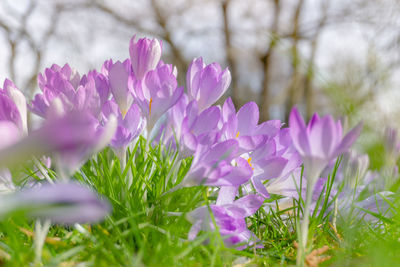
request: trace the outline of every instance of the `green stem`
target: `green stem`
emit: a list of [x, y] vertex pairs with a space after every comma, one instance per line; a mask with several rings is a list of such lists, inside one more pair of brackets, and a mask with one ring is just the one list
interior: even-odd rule
[[42, 264], [42, 252], [45, 240], [48, 232], [51, 225], [51, 221], [47, 219], [45, 220], [43, 225], [42, 226], [41, 222], [39, 218], [36, 222], [35, 229], [35, 237], [34, 241], [35, 255], [35, 266], [41, 266]]
[[311, 175], [307, 185], [306, 195], [306, 199], [303, 216], [303, 219], [301, 223], [300, 229], [298, 249], [297, 256], [297, 266], [301, 266], [301, 267], [305, 266], [305, 262], [307, 242], [309, 227], [310, 208], [312, 200], [312, 197], [314, 189], [317, 179], [318, 175]]
[[[120, 148], [116, 148], [115, 151], [116, 154], [119, 159], [120, 163], [121, 172], [122, 174], [125, 170], [127, 163], [127, 149], [126, 147], [122, 147]], [[133, 179], [132, 175], [130, 171], [127, 171], [127, 173], [125, 177], [125, 180], [128, 187], [129, 187], [132, 185]]]
[[41, 162], [36, 158], [34, 157], [33, 159], [34, 163], [38, 169], [45, 178], [50, 184], [53, 184], [54, 183], [52, 179], [49, 176], [47, 172], [43, 167]]

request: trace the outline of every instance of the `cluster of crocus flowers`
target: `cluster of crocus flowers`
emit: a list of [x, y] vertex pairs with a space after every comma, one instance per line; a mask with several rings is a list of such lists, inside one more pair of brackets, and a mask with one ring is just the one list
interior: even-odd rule
[[[47, 78], [39, 77], [39, 84], [47, 91], [46, 98], [37, 97], [33, 106], [35, 110], [46, 118], [39, 128], [29, 131], [27, 125], [27, 106], [25, 97], [11, 81], [6, 80], [0, 94], [0, 125], [2, 136], [0, 143], [0, 165], [2, 177], [2, 189], [0, 218], [8, 216], [16, 211], [25, 211], [29, 216], [37, 218], [35, 245], [36, 260], [41, 261], [41, 250], [51, 222], [63, 224], [86, 223], [96, 222], [103, 219], [110, 211], [110, 206], [107, 201], [100, 198], [91, 190], [75, 182], [69, 181], [69, 176], [92, 154], [100, 150], [109, 143], [116, 129], [116, 120], [113, 116], [106, 125], [101, 126], [93, 118], [91, 106], [81, 102], [78, 98], [79, 92], [74, 91], [74, 87], [68, 94], [67, 88], [71, 89], [60, 77], [67, 79], [76, 86], [76, 75], [72, 77], [69, 67], [57, 68], [53, 66], [56, 71], [49, 70]], [[45, 182], [27, 181], [24, 187], [15, 185], [9, 169], [25, 161], [31, 161], [43, 170]], [[51, 156], [59, 172], [58, 176], [60, 181], [53, 180], [47, 174], [38, 158], [43, 156]], [[51, 92], [50, 87], [60, 89], [56, 98]], [[51, 167], [47, 159], [46, 166]], [[79, 105], [79, 109], [73, 109]]]
[[[134, 145], [139, 135], [147, 138], [148, 145], [161, 144], [167, 149], [178, 153], [178, 159], [193, 157], [189, 171], [174, 191], [182, 187], [207, 186], [208, 194], [214, 194], [216, 202], [198, 207], [186, 216], [193, 225], [188, 237], [194, 240], [200, 231], [212, 231], [218, 229], [226, 245], [242, 249], [249, 246], [262, 247], [262, 242], [248, 228], [246, 217], [252, 216], [272, 194], [279, 195], [281, 202], [299, 198], [305, 190], [306, 196], [300, 239], [300, 261], [304, 260], [304, 249], [307, 241], [308, 221], [314, 193], [321, 189], [323, 172], [337, 157], [346, 152], [360, 134], [361, 124], [344, 136], [341, 123], [328, 116], [320, 118], [316, 113], [307, 126], [295, 107], [292, 111], [288, 126], [279, 120], [260, 122], [257, 103], [249, 102], [237, 110], [229, 97], [221, 106], [215, 104], [226, 92], [230, 84], [231, 73], [216, 63], [206, 65], [202, 58], [197, 58], [192, 61], [186, 74], [186, 86], [178, 86], [176, 67], [162, 62], [162, 43], [155, 39], [137, 39], [134, 35], [129, 44], [129, 58], [122, 61], [106, 60], [100, 70], [92, 70], [82, 76], [67, 64], [63, 66], [53, 65], [37, 77], [40, 91], [28, 106], [24, 97], [12, 82], [6, 80], [0, 94], [0, 132], [3, 137], [0, 146], [0, 165], [5, 168], [32, 157], [50, 156], [63, 181], [50, 185], [43, 185], [38, 189], [27, 189], [7, 198], [16, 207], [27, 207], [20, 201], [28, 201], [42, 207], [45, 202], [51, 204], [51, 209], [35, 211], [32, 215], [62, 223], [85, 222], [96, 221], [110, 211], [109, 206], [90, 190], [67, 180], [91, 155], [108, 146], [112, 147], [124, 170], [128, 148]], [[26, 116], [27, 109], [44, 119], [39, 128], [28, 132]], [[67, 197], [62, 194], [74, 190], [80, 195]], [[305, 178], [300, 189], [301, 169], [304, 168]], [[66, 213], [57, 208], [65, 204], [70, 205]], [[127, 187], [132, 184], [132, 179], [126, 178]]]
[[[71, 112], [62, 114], [58, 117], [50, 118], [37, 129], [28, 132], [26, 126], [26, 103], [25, 98], [12, 82], [6, 80], [3, 90], [8, 93], [1, 92], [1, 115], [0, 126], [3, 137], [0, 141], [0, 166], [4, 178], [15, 188], [7, 169], [28, 160], [39, 158], [44, 155], [59, 156], [63, 157], [63, 164], [75, 169], [75, 164], [69, 165], [69, 163], [83, 160], [90, 155], [108, 144], [116, 128], [111, 123], [108, 127], [98, 128], [97, 124], [93, 124], [92, 117], [80, 112]], [[3, 207], [1, 213], [5, 214], [24, 205], [37, 205], [34, 203], [51, 204], [64, 199], [71, 199], [65, 201], [66, 208], [70, 202], [79, 205], [79, 199], [91, 198], [95, 199], [94, 195], [90, 192], [76, 184], [70, 184], [66, 181], [59, 183], [49, 179], [47, 183], [35, 184], [34, 188], [23, 188], [11, 195], [7, 194], [2, 200]], [[75, 212], [73, 209], [61, 215], [65, 218], [75, 218], [79, 221], [80, 216], [85, 217], [85, 212]], [[62, 223], [71, 223], [75, 219], [58, 219], [54, 217], [55, 221]], [[76, 196], [70, 196], [70, 192], [75, 190], [63, 190], [73, 188], [78, 192]], [[94, 220], [100, 220], [104, 215], [97, 216]], [[91, 201], [95, 206], [97, 201]], [[42, 212], [43, 216], [46, 216], [46, 212]]]

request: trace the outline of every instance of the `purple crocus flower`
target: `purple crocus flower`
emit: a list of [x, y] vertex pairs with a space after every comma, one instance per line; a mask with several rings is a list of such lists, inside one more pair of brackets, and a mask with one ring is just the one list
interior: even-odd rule
[[[294, 147], [289, 135], [289, 131], [287, 128], [279, 131], [276, 135], [271, 138], [269, 138], [262, 144], [248, 154], [248, 160], [250, 161], [253, 168], [253, 177], [250, 179], [257, 192], [266, 198], [269, 198], [269, 192], [276, 194], [280, 194], [284, 196], [292, 196], [296, 193], [293, 190], [293, 171], [299, 168], [302, 162], [300, 157]], [[298, 176], [295, 176], [297, 181]]]
[[242, 154], [253, 150], [263, 143], [269, 138], [273, 137], [278, 134], [282, 124], [279, 120], [271, 120], [258, 124], [259, 118], [259, 110], [257, 104], [253, 102], [249, 102], [242, 106], [237, 113], [230, 97], [225, 102], [222, 109], [222, 124], [223, 122], [222, 131], [222, 140], [236, 139], [239, 143], [239, 149], [238, 153]]
[[221, 186], [231, 186], [240, 185], [248, 181], [252, 174], [252, 168], [246, 160], [240, 157], [236, 157], [238, 146], [238, 142], [235, 140], [228, 140], [216, 144], [210, 147], [206, 146], [200, 146], [195, 153], [191, 167], [180, 186], [194, 186], [198, 185]]
[[[110, 116], [108, 122], [104, 127], [100, 127], [97, 120], [89, 113], [76, 112], [72, 112], [60, 117], [45, 121], [42, 127], [32, 132], [26, 137], [14, 144], [7, 146], [0, 151], [0, 165], [7, 167], [28, 159], [32, 156], [40, 156], [46, 154], [56, 154], [61, 167], [70, 172], [74, 171], [90, 154], [98, 151], [108, 144], [115, 132], [117, 126], [117, 122], [115, 116]], [[15, 131], [9, 126], [3, 126], [10, 131]], [[0, 126], [5, 123], [7, 122], [2, 122]]]
[[113, 64], [110, 60], [108, 68], [108, 77], [111, 90], [113, 96], [115, 101], [118, 105], [121, 112], [124, 117], [133, 103], [133, 96], [132, 92], [128, 87], [128, 79], [131, 73], [131, 65], [129, 59], [128, 59], [123, 62], [118, 61]]
[[25, 189], [15, 193], [0, 196], [0, 216], [4, 216], [15, 211], [25, 211], [29, 216], [38, 218], [49, 219], [53, 222], [57, 223], [70, 225], [76, 223], [93, 223], [102, 220], [107, 214], [111, 212], [111, 207], [108, 201], [99, 198], [96, 193], [84, 186], [70, 181], [69, 183], [43, 184], [34, 188]]
[[[0, 150], [11, 146], [20, 140], [27, 132], [27, 122], [26, 101], [24, 96], [15, 86], [12, 82], [6, 79], [3, 88], [5, 89], [0, 89]], [[3, 193], [15, 190], [10, 171], [6, 168], [0, 168], [0, 192]]]
[[93, 115], [97, 117], [101, 110], [101, 105], [108, 96], [107, 81], [103, 75], [94, 71], [89, 72], [87, 76], [85, 75], [81, 78], [79, 74], [71, 69], [67, 63], [62, 68], [57, 65], [53, 65], [52, 67], [45, 70], [44, 74], [39, 74], [38, 78], [39, 86], [42, 91], [42, 93], [36, 95], [29, 108], [34, 113], [41, 117], [46, 118], [49, 112], [48, 110], [54, 100], [57, 99], [61, 100], [63, 113], [75, 110], [79, 111], [84, 110], [89, 110]]
[[107, 122], [110, 115], [116, 115], [118, 122], [117, 129], [110, 143], [112, 147], [117, 148], [124, 148], [128, 146], [142, 131], [144, 126], [144, 118], [142, 118], [140, 109], [136, 104], [132, 104], [129, 109], [125, 114], [125, 116], [122, 115], [117, 104], [113, 100], [109, 100], [104, 104], [102, 113], [104, 118], [104, 121]]
[[27, 127], [27, 106], [26, 99], [22, 92], [16, 87], [12, 81], [6, 79], [3, 86], [3, 90], [0, 90], [2, 94], [1, 98], [1, 120], [9, 120], [14, 122], [18, 127], [23, 134], [26, 134], [28, 130]]
[[0, 92], [0, 121], [13, 123], [18, 130], [18, 131], [22, 132], [22, 122], [20, 114], [15, 104], [7, 95], [2, 92]]
[[231, 75], [228, 69], [222, 70], [219, 64], [215, 63], [210, 64], [206, 66], [203, 62], [203, 58], [195, 58], [191, 63], [188, 69], [186, 77], [186, 82], [189, 100], [197, 100], [199, 109], [201, 111], [215, 103], [221, 96], [225, 93], [229, 86], [231, 81]]
[[135, 42], [136, 36], [133, 36], [130, 41], [129, 50], [130, 55], [130, 59], [132, 66], [133, 72], [135, 76], [138, 80], [143, 80], [148, 72], [155, 69], [159, 62], [161, 57], [161, 53], [162, 47], [161, 42], [156, 39], [151, 40], [147, 38], [142, 38], [136, 41]]
[[[173, 148], [178, 147], [182, 157], [187, 157], [193, 155], [195, 152], [198, 144], [208, 146], [213, 145], [219, 138], [220, 134], [217, 126], [220, 119], [220, 111], [219, 107], [215, 106], [210, 107], [201, 112], [199, 112], [196, 101], [194, 100], [188, 103], [188, 99], [186, 94], [183, 94], [178, 103], [171, 108], [168, 113], [168, 118], [164, 136], [167, 146], [172, 145]], [[179, 144], [175, 144], [177, 140]]]
[[[209, 205], [221, 235], [224, 239], [225, 245], [229, 247], [235, 246], [239, 250], [245, 249], [246, 247], [255, 245], [259, 248], [264, 246], [258, 244], [260, 241], [252, 232], [248, 230], [246, 223], [245, 218], [254, 214], [261, 206], [263, 202], [264, 198], [254, 195], [248, 195], [230, 203], [222, 205]], [[208, 207], [204, 206], [198, 208], [187, 215], [188, 219], [193, 225], [189, 232], [189, 240], [193, 240], [197, 236], [200, 231], [214, 231], [215, 227], [210, 215]]]
[[362, 127], [361, 123], [352, 130], [344, 137], [342, 135], [342, 126], [340, 121], [335, 122], [330, 115], [320, 118], [317, 113], [312, 117], [307, 127], [295, 106], [291, 112], [289, 119], [290, 135], [293, 139], [293, 143], [303, 160], [307, 182], [306, 198], [299, 242], [299, 248], [297, 260], [297, 264], [301, 264], [305, 258], [305, 248], [307, 244], [308, 228], [310, 210], [312, 198], [316, 182], [322, 171], [334, 158], [347, 151], [351, 145], [355, 142], [361, 131]]
[[332, 117], [328, 115], [322, 118], [319, 117], [318, 114], [314, 114], [307, 126], [296, 108], [293, 108], [291, 112], [289, 120], [290, 128], [290, 134], [293, 140], [293, 143], [303, 160], [307, 176], [312, 176], [307, 178], [318, 176], [331, 160], [347, 151], [359, 136], [362, 128], [362, 123], [359, 124], [344, 137], [342, 135], [342, 126], [340, 121], [335, 122]]
[[171, 65], [163, 65], [147, 73], [143, 82], [136, 80], [131, 75], [128, 83], [129, 87], [135, 93], [136, 99], [135, 99], [142, 110], [147, 119], [147, 125], [148, 133], [149, 135], [158, 119], [169, 109], [178, 102], [183, 93], [183, 87], [177, 87], [177, 82], [176, 77], [173, 72], [173, 69]]
[[[163, 140], [158, 140], [163, 142], [167, 147], [172, 146], [173, 150], [177, 148], [176, 140], [180, 141], [182, 134], [183, 136], [182, 125], [183, 121], [187, 115], [187, 109], [189, 102], [187, 94], [183, 93], [182, 95], [175, 105], [172, 106], [166, 113], [167, 117], [162, 128], [162, 132], [159, 133], [159, 138], [162, 135]], [[191, 148], [194, 152], [195, 147]]]

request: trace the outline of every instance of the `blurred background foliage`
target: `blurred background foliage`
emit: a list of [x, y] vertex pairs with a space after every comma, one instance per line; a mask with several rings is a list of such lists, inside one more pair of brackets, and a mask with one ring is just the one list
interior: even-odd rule
[[0, 79], [11, 78], [29, 99], [38, 89], [36, 82], [37, 73], [54, 63], [61, 65], [68, 63], [82, 73], [94, 68], [99, 69], [106, 58], [123, 59], [128, 57], [128, 43], [132, 35], [154, 37], [163, 40], [163, 61], [177, 65], [179, 82], [184, 85], [187, 66], [194, 57], [203, 56], [208, 63], [216, 61], [231, 71], [233, 80], [228, 93], [238, 107], [248, 101], [255, 101], [259, 104], [262, 120], [274, 118], [286, 120], [292, 106], [297, 105], [308, 118], [314, 111], [347, 117], [349, 127], [362, 119], [365, 124], [363, 136], [360, 141], [361, 148], [370, 154], [373, 168], [378, 168], [382, 159], [377, 148], [382, 147], [381, 136], [385, 126], [399, 127], [400, 109], [397, 101], [400, 97], [399, 84], [400, 43], [399, 20], [400, 2], [393, 0], [210, 0], [97, 0], [0, 0]]

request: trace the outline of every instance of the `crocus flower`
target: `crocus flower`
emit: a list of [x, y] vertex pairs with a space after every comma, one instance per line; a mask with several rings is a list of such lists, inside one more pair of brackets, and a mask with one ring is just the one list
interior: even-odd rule
[[113, 96], [115, 101], [118, 105], [123, 117], [125, 116], [133, 102], [133, 96], [132, 92], [128, 87], [128, 78], [131, 72], [131, 68], [129, 58], [123, 62], [118, 61], [114, 63], [110, 62], [108, 73], [108, 77], [111, 90]]
[[[254, 214], [261, 206], [263, 202], [264, 198], [254, 195], [248, 195], [230, 203], [222, 205], [209, 205], [220, 233], [224, 240], [225, 245], [231, 247], [233, 246], [240, 250], [247, 248], [245, 247], [256, 245], [256, 247], [263, 247], [257, 243], [261, 242], [252, 232], [248, 230], [246, 223], [245, 218]], [[189, 240], [193, 240], [197, 236], [200, 231], [215, 231], [215, 226], [211, 218], [208, 207], [204, 206], [198, 208], [187, 215], [188, 219], [193, 225], [189, 232]]]
[[303, 160], [307, 178], [317, 177], [330, 161], [347, 151], [359, 136], [362, 128], [362, 123], [359, 124], [345, 136], [343, 137], [341, 121], [335, 122], [332, 117], [328, 115], [322, 118], [319, 117], [318, 114], [314, 114], [307, 126], [296, 108], [293, 108], [289, 117], [290, 134], [293, 140], [293, 143]]
[[[172, 146], [173, 150], [177, 148], [176, 140], [179, 142], [183, 133], [182, 129], [182, 125], [183, 121], [187, 115], [187, 109], [189, 102], [187, 94], [183, 93], [182, 95], [175, 105], [174, 105], [167, 111], [166, 115], [166, 119], [163, 126], [163, 127], [159, 129], [163, 131], [159, 133], [159, 137], [164, 139], [158, 141], [161, 141], [168, 147]], [[193, 146], [193, 151], [195, 148]]]
[[84, 75], [81, 79], [80, 74], [70, 68], [68, 64], [65, 64], [62, 68], [57, 65], [53, 65], [52, 67], [45, 70], [44, 74], [39, 74], [38, 77], [39, 86], [42, 91], [42, 93], [36, 95], [29, 108], [35, 114], [44, 118], [48, 116], [48, 110], [55, 98], [56, 99], [60, 99], [62, 104], [62, 108], [65, 112], [74, 111], [88, 110], [96, 117], [98, 116], [101, 110], [101, 103], [105, 101], [104, 98], [108, 98], [107, 81], [103, 75], [94, 71], [89, 72], [88, 76]]
[[[57, 154], [59, 160], [63, 159], [61, 166], [73, 172], [90, 154], [98, 151], [108, 144], [115, 132], [117, 126], [117, 122], [115, 117], [111, 115], [106, 126], [100, 127], [97, 120], [89, 113], [76, 112], [72, 112], [61, 117], [45, 121], [42, 127], [32, 132], [26, 137], [11, 145], [9, 145], [0, 150], [0, 165], [6, 167], [16, 164], [33, 156], [40, 156], [46, 154]], [[5, 122], [1, 122], [0, 127], [3, 126], [9, 133], [15, 131], [10, 125], [6, 126]]]
[[187, 95], [185, 93], [180, 99], [177, 104], [172, 107], [168, 112], [168, 122], [165, 128], [165, 133], [164, 137], [166, 141], [167, 146], [178, 147], [182, 157], [187, 157], [193, 155], [195, 152], [198, 144], [212, 146], [219, 138], [220, 134], [217, 126], [220, 119], [220, 111], [219, 107], [215, 106], [210, 107], [201, 112], [199, 112], [196, 101], [194, 100], [188, 103]]
[[294, 196], [297, 192], [294, 191], [293, 181], [293, 177], [295, 177], [297, 182], [299, 177], [297, 176], [293, 176], [293, 172], [300, 167], [302, 162], [300, 157], [294, 147], [289, 135], [289, 130], [286, 128], [279, 131], [276, 135], [271, 138], [269, 138], [262, 144], [248, 154], [248, 159], [251, 163], [253, 170], [253, 174], [251, 181], [257, 192], [266, 198], [268, 198], [270, 193], [279, 194], [285, 196]]
[[220, 64], [214, 63], [205, 66], [202, 58], [195, 58], [191, 63], [189, 67], [187, 72], [186, 79], [187, 91], [189, 96], [189, 100], [197, 99], [199, 110], [201, 111], [215, 103], [221, 96], [225, 93], [229, 86], [231, 81], [231, 75], [229, 69], [221, 70]]
[[361, 131], [362, 127], [361, 123], [352, 130], [343, 138], [342, 126], [340, 121], [335, 122], [330, 115], [321, 118], [315, 113], [307, 126], [296, 108], [292, 108], [289, 120], [290, 132], [295, 147], [301, 156], [303, 161], [307, 182], [307, 188], [303, 219], [301, 226], [297, 264], [302, 266], [305, 258], [305, 249], [307, 241], [309, 216], [312, 198], [315, 185], [322, 171], [329, 163], [333, 159], [348, 150], [351, 145], [355, 142]]
[[147, 120], [148, 135], [150, 133], [158, 119], [169, 109], [178, 102], [183, 93], [183, 87], [177, 87], [177, 81], [171, 65], [163, 65], [148, 72], [145, 77], [144, 82], [140, 82], [131, 76], [128, 83], [129, 87], [135, 94], [136, 100]]
[[147, 38], [142, 38], [135, 41], [136, 37], [137, 36], [133, 36], [130, 41], [129, 50], [130, 55], [130, 59], [132, 66], [133, 72], [136, 78], [142, 81], [148, 72], [155, 69], [159, 62], [161, 57], [161, 51], [162, 49], [161, 42], [156, 39], [151, 40]]
[[[3, 98], [1, 103], [2, 113], [2, 119], [6, 119], [3, 117], [5, 114], [9, 114], [10, 118], [18, 127], [22, 133], [27, 134], [28, 129], [27, 128], [27, 106], [26, 99], [22, 92], [16, 87], [12, 81], [6, 79], [4, 82], [3, 89], [1, 92], [5, 94], [13, 103], [13, 104]], [[8, 111], [3, 109], [7, 109], [8, 107]]]
[[107, 122], [110, 115], [114, 115], [117, 117], [118, 123], [117, 129], [112, 139], [111, 140], [110, 145], [115, 148], [121, 148], [126, 147], [140, 134], [143, 129], [144, 123], [144, 118], [142, 118], [140, 109], [136, 104], [132, 104], [128, 111], [126, 113], [124, 117], [119, 109], [117, 104], [114, 101], [110, 100], [104, 104], [102, 113], [104, 117], [104, 121]]
[[252, 174], [252, 169], [247, 160], [240, 157], [236, 157], [236, 153], [238, 148], [238, 142], [235, 140], [228, 140], [216, 144], [210, 147], [204, 146], [199, 147], [196, 152], [190, 169], [183, 180], [180, 186], [194, 186], [198, 185], [221, 186], [231, 186], [240, 185], [248, 181]]
[[62, 224], [87, 223], [93, 223], [101, 220], [111, 211], [111, 207], [108, 201], [99, 198], [96, 193], [84, 186], [73, 182], [68, 183], [44, 184], [34, 188], [29, 188], [15, 193], [0, 196], [0, 216], [3, 217], [15, 211], [25, 211], [29, 216], [37, 218], [49, 219], [53, 222]]
[[[10, 80], [6, 79], [4, 83], [3, 89], [0, 89], [0, 120], [4, 122], [8, 121], [15, 125], [18, 132], [15, 136], [19, 136], [20, 137], [27, 134], [27, 115], [26, 100], [23, 94], [18, 89]], [[11, 125], [7, 128], [10, 129]], [[6, 133], [10, 132], [6, 131]]]
[[242, 106], [237, 113], [230, 97], [225, 102], [222, 109], [222, 140], [236, 139], [239, 143], [239, 152], [240, 154], [248, 152], [255, 149], [269, 138], [273, 137], [278, 134], [282, 124], [279, 120], [271, 120], [258, 124], [259, 118], [259, 110], [257, 104], [253, 102], [249, 102]]

